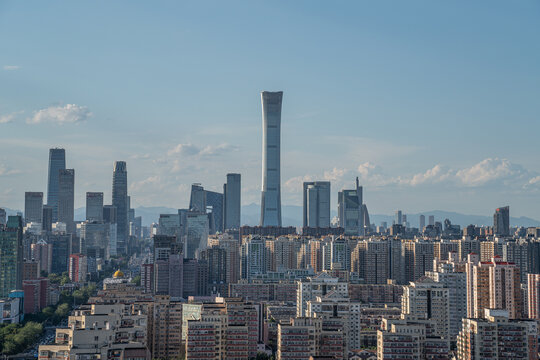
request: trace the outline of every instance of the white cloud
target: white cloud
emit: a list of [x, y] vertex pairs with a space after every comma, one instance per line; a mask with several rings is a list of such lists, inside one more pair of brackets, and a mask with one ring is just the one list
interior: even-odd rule
[[33, 116], [27, 120], [28, 123], [33, 124], [43, 123], [47, 122], [59, 124], [78, 123], [86, 120], [93, 115], [87, 107], [74, 104], [67, 104], [64, 106], [53, 106], [34, 112]]
[[15, 116], [15, 113], [11, 113], [11, 114], [4, 115], [0, 115], [0, 124], [4, 124], [7, 123], [12, 122]]
[[515, 164], [506, 159], [492, 158], [488, 158], [476, 164], [469, 168], [463, 169], [456, 172], [455, 177], [464, 185], [472, 187], [479, 186], [498, 180], [504, 181], [507, 180], [516, 180], [521, 179], [526, 175], [527, 171], [520, 165]]
[[4, 71], [12, 71], [20, 69], [21, 67], [17, 65], [4, 65], [3, 68]]
[[183, 144], [181, 143], [170, 149], [167, 153], [170, 156], [176, 155], [191, 156], [211, 156], [220, 155], [226, 152], [238, 150], [238, 147], [225, 143], [216, 146], [208, 145], [204, 147], [200, 147], [196, 145], [189, 143]]
[[151, 176], [143, 180], [131, 183], [130, 188], [129, 186], [130, 191], [138, 191], [148, 186], [154, 189], [163, 187], [161, 185], [161, 179], [160, 177], [156, 175], [157, 176]]
[[427, 183], [434, 183], [443, 181], [448, 179], [452, 176], [451, 171], [445, 172], [439, 163], [432, 168], [423, 173], [418, 174], [414, 175], [411, 179], [404, 181], [410, 185], [415, 186]]

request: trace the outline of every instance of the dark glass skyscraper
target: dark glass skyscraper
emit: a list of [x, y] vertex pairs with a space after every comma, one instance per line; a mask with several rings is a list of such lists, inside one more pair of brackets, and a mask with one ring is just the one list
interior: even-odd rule
[[52, 206], [52, 221], [54, 222], [58, 221], [58, 204], [59, 174], [59, 170], [66, 168], [65, 153], [65, 149], [55, 148], [49, 150], [49, 152], [48, 184], [47, 195], [47, 205]]
[[21, 216], [9, 216], [6, 227], [0, 230], [0, 298], [4, 298], [8, 296], [11, 290], [22, 289], [23, 244], [23, 224]]
[[316, 181], [314, 182], [303, 182], [303, 227], [315, 227], [330, 228], [330, 181]]
[[227, 175], [227, 182], [224, 186], [224, 205], [223, 220], [224, 218], [223, 230], [238, 229], [240, 228], [241, 218], [241, 174], [231, 173]]
[[129, 231], [128, 212], [127, 174], [127, 167], [125, 161], [116, 161], [114, 166], [112, 192], [112, 205], [116, 207], [117, 223], [117, 254], [122, 255], [127, 253], [127, 248]]
[[66, 224], [66, 229], [67, 233], [75, 234], [76, 230], [74, 220], [74, 169], [63, 169], [59, 171], [59, 180], [58, 203], [58, 221]]
[[264, 91], [261, 94], [262, 108], [263, 132], [262, 181], [261, 208], [261, 213], [260, 226], [276, 226], [281, 227], [282, 223], [281, 214], [280, 172], [280, 137], [281, 115], [283, 92], [270, 92]]
[[510, 221], [509, 206], [504, 206], [506, 207], [497, 208], [494, 215], [494, 234], [501, 236], [510, 236]]

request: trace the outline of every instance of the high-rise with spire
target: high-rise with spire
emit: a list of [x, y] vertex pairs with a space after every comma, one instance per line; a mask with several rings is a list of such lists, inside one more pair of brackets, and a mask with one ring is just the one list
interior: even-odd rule
[[65, 153], [65, 149], [57, 148], [52, 148], [49, 152], [48, 180], [47, 197], [47, 205], [52, 206], [52, 221], [55, 222], [58, 220], [58, 200], [59, 178], [59, 171], [66, 168]]
[[128, 212], [127, 174], [127, 167], [125, 161], [116, 161], [114, 165], [112, 191], [112, 205], [116, 207], [117, 240], [117, 254], [122, 255], [127, 253], [127, 248], [129, 231]]
[[260, 226], [276, 226], [280, 227], [282, 225], [281, 210], [280, 171], [280, 137], [281, 115], [283, 91], [273, 92], [264, 91], [261, 93], [262, 109], [263, 132], [262, 179], [261, 212]]

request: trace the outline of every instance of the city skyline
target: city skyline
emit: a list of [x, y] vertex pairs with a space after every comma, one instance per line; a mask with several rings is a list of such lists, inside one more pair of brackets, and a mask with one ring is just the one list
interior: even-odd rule
[[[467, 16], [450, 9], [449, 5], [414, 2], [409, 5], [395, 5], [400, 11], [391, 11], [384, 5], [348, 4], [339, 9], [317, 4], [309, 8], [299, 4], [282, 4], [288, 11], [281, 12], [267, 4], [248, 4], [238, 13], [239, 25], [223, 27], [230, 10], [216, 3], [207, 22], [200, 25], [182, 16], [180, 23], [165, 15], [207, 11], [206, 5], [169, 5], [151, 10], [161, 15], [161, 24], [146, 20], [149, 31], [142, 32], [135, 26], [148, 10], [145, 4], [129, 7], [131, 16], [117, 21], [124, 4], [113, 4], [103, 18], [104, 27], [110, 30], [111, 40], [84, 33], [78, 25], [69, 33], [62, 33], [59, 26], [41, 27], [42, 43], [37, 44], [32, 34], [42, 15], [56, 20], [60, 12], [71, 22], [87, 23], [97, 11], [82, 4], [69, 6], [59, 1], [49, 8], [38, 4], [32, 9], [20, 4], [7, 2], [1, 27], [7, 49], [0, 56], [0, 178], [2, 206], [23, 210], [25, 191], [46, 192], [46, 163], [46, 148], [65, 147], [67, 164], [76, 170], [75, 208], [84, 207], [86, 191], [103, 191], [105, 199], [110, 199], [110, 165], [117, 159], [125, 159], [130, 167], [128, 183], [134, 206], [185, 207], [191, 183], [200, 182], [211, 191], [221, 191], [223, 176], [228, 173], [242, 173], [242, 204], [260, 203], [260, 103], [257, 97], [260, 90], [284, 90], [288, 99], [282, 122], [282, 205], [301, 205], [303, 181], [332, 181], [331, 209], [336, 210], [338, 190], [350, 187], [354, 177], [359, 176], [370, 212], [390, 214], [398, 208], [413, 213], [436, 209], [489, 215], [500, 205], [510, 205], [513, 215], [539, 218], [540, 172], [535, 155], [540, 149], [534, 136], [540, 125], [538, 121], [538, 49], [531, 46], [540, 29], [533, 15], [538, 4], [507, 5], [501, 2], [492, 2], [490, 15], [486, 17], [480, 4], [466, 4]], [[263, 26], [259, 35], [272, 52], [264, 59], [239, 49], [249, 45], [267, 53], [249, 29], [274, 23], [257, 14], [268, 12], [281, 21], [283, 27]], [[60, 45], [79, 39], [87, 44], [67, 53]], [[422, 21], [413, 25], [407, 19], [421, 9]], [[237, 39], [240, 46], [224, 49], [229, 37]], [[121, 39], [126, 46], [116, 51], [111, 47]], [[220, 93], [208, 107], [208, 93]], [[33, 47], [49, 47], [36, 55], [30, 52]], [[151, 94], [144, 90], [147, 82], [156, 90]], [[287, 54], [287, 66], [280, 61], [281, 54]], [[215, 34], [214, 27], [226, 28], [223, 33]], [[97, 57], [102, 53], [109, 54], [105, 62]], [[82, 9], [88, 18], [77, 18]], [[132, 60], [126, 64], [127, 47]], [[132, 78], [135, 69], [141, 76]], [[502, 18], [507, 26], [500, 29]], [[193, 54], [194, 63], [185, 53]]]

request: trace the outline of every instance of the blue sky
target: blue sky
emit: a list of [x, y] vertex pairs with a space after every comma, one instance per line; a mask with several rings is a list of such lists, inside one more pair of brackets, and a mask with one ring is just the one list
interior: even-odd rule
[[540, 218], [540, 145], [538, 139], [540, 120], [540, 3], [536, 1], [405, 1], [292, 1], [139, 2], [1, 1], [0, 6], [0, 206], [22, 209], [25, 191], [45, 191], [48, 147], [66, 147], [68, 167], [76, 168], [76, 207], [83, 206], [85, 191], [104, 191], [109, 202], [113, 161], [126, 159], [133, 205], [186, 207], [191, 182], [199, 182], [211, 189], [220, 190], [227, 172], [240, 172], [243, 177], [243, 204], [260, 201], [261, 131], [260, 90], [283, 90], [282, 141], [282, 203], [301, 205], [301, 181], [309, 179], [331, 179], [334, 208], [339, 188], [352, 185], [357, 175], [365, 186], [364, 197], [371, 213], [389, 213], [398, 208], [410, 213], [438, 209], [490, 215], [496, 206], [510, 205], [512, 214]]

